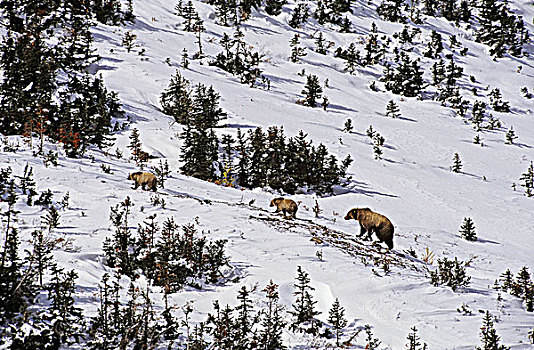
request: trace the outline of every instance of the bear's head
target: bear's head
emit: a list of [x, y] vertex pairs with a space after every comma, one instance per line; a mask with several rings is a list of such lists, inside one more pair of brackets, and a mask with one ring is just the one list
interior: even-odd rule
[[134, 180], [135, 182], [135, 178], [143, 173], [140, 172], [136, 172], [129, 174], [128, 179], [129, 180]]
[[358, 209], [351, 209], [346, 215], [344, 218], [345, 220], [356, 219], [357, 219], [357, 213]]
[[270, 204], [270, 207], [277, 206], [283, 199], [282, 197], [278, 197], [278, 198], [273, 199]]

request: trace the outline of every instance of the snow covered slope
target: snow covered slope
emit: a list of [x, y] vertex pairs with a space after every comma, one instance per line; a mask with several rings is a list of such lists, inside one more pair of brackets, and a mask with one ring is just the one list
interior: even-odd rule
[[[294, 2], [285, 6], [281, 15], [274, 17], [256, 12], [242, 26], [245, 41], [266, 55], [261, 67], [271, 82], [269, 91], [240, 84], [237, 78], [207, 63], [220, 51], [218, 41], [225, 32], [231, 35], [234, 29], [216, 25], [214, 7], [199, 1], [193, 2], [207, 29], [202, 37], [206, 58], [191, 61], [188, 70], [180, 67], [182, 49], [197, 51], [195, 34], [182, 31], [181, 21], [174, 13], [175, 2], [160, 0], [135, 1], [136, 22], [125, 27], [98, 26], [93, 30], [101, 60], [95, 68], [111, 90], [116, 90], [131, 121], [127, 130], [118, 135], [108, 154], [124, 151], [122, 160], [93, 149], [82, 159], [59, 158], [59, 166], [46, 168], [27, 147], [16, 153], [0, 152], [1, 167], [12, 166], [14, 174], [21, 175], [26, 164], [33, 166], [38, 190], [52, 189], [58, 199], [68, 191], [71, 197], [71, 208], [61, 213], [61, 224], [55, 235], [64, 236], [73, 246], [54, 252], [63, 267], [78, 270], [80, 299], [89, 316], [97, 311], [98, 282], [108, 269], [103, 262], [102, 242], [111, 234], [108, 210], [128, 196], [134, 201], [133, 226], [157, 212], [158, 221], [173, 215], [180, 225], [198, 220], [198, 225], [210, 239], [228, 238], [228, 253], [237, 281], [201, 290], [189, 289], [171, 296], [177, 306], [194, 299], [194, 321], [205, 319], [213, 300], [236, 305], [235, 294], [243, 285], [263, 287], [271, 280], [280, 285], [281, 302], [291, 309], [297, 265], [310, 274], [321, 319], [326, 321], [331, 304], [337, 297], [346, 311], [350, 330], [370, 324], [376, 337], [382, 341], [380, 348], [402, 349], [411, 326], [415, 326], [430, 349], [471, 349], [478, 344], [483, 311], [488, 310], [500, 320], [495, 324], [503, 343], [515, 349], [532, 349], [526, 334], [534, 328], [534, 314], [526, 312], [519, 298], [502, 293], [502, 301], [497, 301], [498, 292], [491, 288], [495, 279], [508, 268], [515, 274], [523, 266], [534, 268], [534, 199], [526, 197], [518, 179], [534, 159], [534, 103], [520, 94], [521, 87], [534, 88], [534, 60], [530, 57], [516, 58], [507, 56], [495, 62], [487, 53], [488, 47], [473, 41], [468, 31], [450, 25], [445, 19], [429, 19], [419, 27], [423, 32], [415, 38], [417, 52], [423, 51], [432, 29], [440, 31], [444, 38], [455, 34], [463, 47], [469, 48], [467, 56], [454, 55], [464, 74], [459, 82], [467, 99], [488, 101], [487, 94], [497, 86], [513, 109], [511, 113], [491, 112], [503, 122], [503, 129], [479, 132], [483, 146], [472, 143], [477, 132], [461, 118], [435, 100], [402, 97], [386, 91], [378, 79], [383, 74], [380, 66], [359, 67], [352, 75], [344, 71], [344, 61], [334, 57], [332, 48], [326, 56], [313, 52], [315, 31], [320, 29], [328, 40], [346, 48], [350, 42], [364, 43], [373, 21], [382, 33], [391, 35], [404, 26], [382, 21], [374, 10], [378, 2], [356, 1], [350, 16], [355, 33], [339, 33], [334, 26], [322, 26], [312, 20], [297, 30], [287, 24]], [[342, 158], [349, 154], [355, 159], [348, 171], [353, 178], [349, 186], [333, 196], [321, 198], [305, 193], [291, 197], [301, 203], [295, 227], [270, 222], [269, 201], [277, 194], [264, 190], [245, 190], [223, 187], [178, 174], [181, 126], [160, 111], [159, 97], [177, 68], [190, 82], [212, 85], [221, 96], [221, 107], [228, 113], [227, 126], [216, 131], [235, 135], [238, 129], [282, 125], [289, 137], [304, 129], [311, 141], [324, 143], [331, 152]], [[353, 207], [368, 207], [389, 217], [395, 225], [395, 250], [386, 254], [393, 261], [387, 274], [369, 258], [362, 258], [362, 249], [382, 260], [384, 254], [367, 242], [353, 241], [352, 249], [326, 236], [321, 244], [311, 240], [314, 223], [345, 234], [340, 240], [350, 241], [359, 231], [358, 222], [342, 220], [346, 212]], [[132, 189], [127, 174], [138, 169], [127, 158], [130, 129], [139, 128], [144, 151], [168, 161], [174, 171], [159, 194], [166, 202], [165, 209], [151, 205], [152, 193]], [[430, 286], [427, 270], [436, 267], [406, 256], [403, 251], [412, 247], [420, 258], [428, 247], [439, 258], [471, 260], [467, 272], [472, 278], [469, 287], [455, 292], [445, 286]], [[307, 78], [298, 74], [303, 70], [330, 82], [324, 93], [331, 101], [327, 110], [296, 105]], [[371, 125], [386, 139], [382, 160], [374, 160], [372, 144], [365, 131]], [[308, 54], [297, 63], [291, 63], [289, 41], [298, 32]], [[464, 216], [474, 219], [478, 242], [467, 242], [458, 232]], [[533, 32], [534, 7], [528, 2], [513, 1], [511, 6], [523, 15], [529, 31]], [[44, 213], [35, 208], [21, 213], [23, 238], [28, 238], [33, 223]], [[137, 35], [134, 51], [128, 53], [120, 43], [127, 30]], [[385, 107], [391, 99], [399, 105], [402, 117], [394, 119], [385, 116]], [[463, 166], [461, 173], [450, 172], [453, 155], [459, 153]], [[505, 144], [505, 133], [512, 125], [518, 137], [514, 144]], [[304, 336], [286, 333], [289, 344], [302, 344]], [[355, 124], [353, 133], [341, 132], [348, 117]], [[456, 310], [465, 303], [474, 311], [466, 316]], [[421, 56], [426, 78], [432, 61]], [[323, 211], [317, 219], [312, 212], [316, 200]], [[353, 341], [363, 348], [364, 340], [362, 334]], [[110, 165], [111, 174], [103, 173], [101, 164]], [[371, 81], [377, 81], [378, 93], [369, 88]], [[478, 97], [465, 92], [476, 86]]]

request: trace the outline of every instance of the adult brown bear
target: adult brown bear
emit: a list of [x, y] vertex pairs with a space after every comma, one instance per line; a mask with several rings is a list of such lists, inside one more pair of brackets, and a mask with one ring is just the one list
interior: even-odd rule
[[152, 191], [156, 191], [157, 189], [157, 179], [155, 175], [151, 173], [145, 172], [133, 172], [135, 173], [131, 173], [128, 177], [129, 180], [133, 180], [135, 182], [135, 186], [134, 189], [137, 189], [141, 184], [141, 186], [144, 191], [147, 184]]
[[277, 208], [278, 209], [274, 212], [276, 213], [282, 211], [284, 215], [285, 218], [287, 212], [292, 218], [296, 218], [296, 213], [298, 209], [298, 206], [293, 200], [289, 199], [285, 199], [281, 197], [277, 198], [273, 199], [270, 204], [270, 207], [276, 206]]
[[380, 242], [385, 242], [389, 249], [393, 249], [393, 241], [394, 227], [390, 220], [383, 215], [374, 212], [368, 208], [354, 208], [349, 211], [345, 217], [345, 220], [353, 219], [358, 220], [361, 228], [360, 233], [360, 237], [364, 235], [367, 231], [369, 240], [373, 232], [375, 233]]

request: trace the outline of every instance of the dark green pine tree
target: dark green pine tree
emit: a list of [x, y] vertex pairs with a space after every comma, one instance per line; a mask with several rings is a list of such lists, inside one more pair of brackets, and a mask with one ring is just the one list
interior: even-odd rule
[[322, 32], [320, 31], [315, 41], [316, 49], [315, 47], [315, 52], [319, 53], [320, 54], [325, 55], [327, 52], [325, 45], [326, 40], [325, 39]]
[[249, 131], [248, 139], [250, 156], [250, 167], [248, 171], [249, 177], [249, 185], [251, 188], [262, 187], [266, 185], [267, 175], [268, 170], [267, 165], [267, 159], [266, 155], [267, 149], [266, 140], [266, 136], [262, 129], [259, 127], [253, 131]]
[[121, 5], [119, 0], [91, 0], [92, 10], [93, 14], [94, 13], [97, 20], [98, 21], [104, 24], [115, 25], [119, 25], [122, 21], [123, 16], [122, 14]]
[[257, 321], [253, 315], [252, 305], [252, 301], [250, 298], [250, 292], [244, 285], [239, 292], [237, 298], [240, 304], [235, 307], [235, 309], [238, 313], [235, 324], [236, 330], [236, 338], [237, 342], [235, 345], [235, 349], [249, 349], [251, 345], [251, 341], [253, 337], [252, 331], [254, 325]]
[[473, 221], [471, 218], [464, 218], [464, 221], [460, 228], [461, 237], [469, 241], [476, 241], [477, 239], [475, 228]]
[[393, 118], [397, 118], [401, 116], [399, 107], [398, 106], [393, 100], [390, 100], [387, 105], [386, 108], [386, 116], [389, 117]]
[[306, 56], [307, 54], [304, 47], [298, 46], [300, 45], [299, 34], [295, 34], [293, 38], [290, 41], [291, 53], [290, 57], [290, 61], [294, 63], [299, 62], [300, 58]]
[[283, 350], [287, 348], [283, 344], [282, 334], [286, 324], [283, 320], [282, 314], [283, 308], [278, 304], [279, 299], [278, 286], [271, 281], [262, 291], [266, 293], [267, 301], [267, 305], [261, 314], [261, 321], [262, 329], [259, 334], [258, 345], [260, 349], [269, 350]]
[[432, 77], [432, 81], [435, 86], [439, 84], [444, 80], [445, 80], [445, 64], [441, 58], [433, 64], [431, 70]]
[[236, 169], [236, 173], [238, 180], [239, 185], [243, 187], [250, 187], [250, 175], [249, 171], [251, 162], [250, 163], [249, 148], [246, 141], [245, 133], [244, 135], [239, 128], [237, 134], [237, 145], [236, 147], [238, 162]]
[[297, 271], [296, 283], [293, 285], [296, 289], [293, 294], [296, 298], [295, 302], [292, 306], [295, 311], [289, 311], [295, 318], [292, 325], [297, 326], [303, 324], [303, 323], [312, 321], [314, 317], [320, 313], [313, 308], [318, 301], [314, 301], [310, 293], [312, 291], [316, 289], [310, 286], [311, 281], [308, 274], [302, 270], [301, 266], [298, 266]]
[[207, 88], [200, 83], [196, 88], [193, 98], [193, 106], [189, 122], [181, 135], [184, 142], [181, 149], [182, 151], [180, 158], [183, 163], [181, 170], [185, 175], [196, 177], [205, 180], [214, 179], [215, 172], [216, 168], [214, 163], [218, 160], [218, 140], [213, 129], [226, 115], [219, 106], [220, 95], [214, 91], [213, 87]]
[[52, 266], [51, 263], [53, 259], [52, 251], [55, 247], [53, 240], [49, 237], [44, 234], [42, 230], [36, 230], [32, 232], [32, 238], [31, 243], [33, 248], [31, 254], [29, 258], [30, 262], [34, 265], [37, 273], [39, 284], [42, 288], [43, 284], [43, 276], [45, 271]]
[[336, 338], [336, 346], [339, 347], [340, 345], [340, 339], [343, 334], [343, 328], [347, 326], [347, 321], [344, 316], [345, 311], [343, 307], [341, 307], [338, 299], [336, 297], [336, 300], [329, 311], [329, 316], [328, 320], [333, 327]]
[[512, 125], [508, 131], [505, 136], [506, 142], [508, 144], [513, 144], [514, 142], [514, 140], [518, 138], [515, 134], [515, 130], [514, 132], [513, 127]]
[[111, 267], [118, 267], [121, 273], [132, 277], [135, 267], [135, 260], [132, 254], [134, 242], [129, 224], [129, 218], [131, 214], [131, 209], [134, 205], [128, 196], [124, 201], [114, 207], [111, 207], [110, 220], [115, 229], [112, 239], [106, 238], [103, 249], [105, 253], [107, 265]]
[[292, 16], [288, 23], [292, 28], [300, 28], [302, 24], [306, 22], [309, 16], [309, 9], [308, 5], [303, 3], [299, 3], [294, 9]]
[[443, 50], [442, 38], [440, 34], [435, 31], [431, 31], [431, 39], [428, 43], [428, 48], [426, 52], [424, 54], [425, 57], [434, 58], [438, 58], [439, 52], [440, 54]]
[[32, 275], [33, 271], [29, 269], [19, 257], [19, 249], [20, 243], [18, 231], [14, 223], [19, 212], [14, 208], [17, 200], [16, 188], [14, 179], [8, 182], [6, 197], [4, 199], [8, 206], [6, 211], [1, 213], [3, 224], [5, 228], [5, 240], [4, 240], [0, 258], [0, 314], [2, 314], [4, 319], [8, 320], [25, 310], [32, 298], [35, 292]]
[[127, 0], [126, 6], [126, 10], [123, 15], [123, 20], [127, 22], [134, 23], [136, 17], [133, 12], [133, 0]]
[[453, 164], [451, 168], [452, 171], [456, 173], [459, 173], [463, 165], [462, 164], [458, 153], [455, 153], [453, 159]]
[[364, 63], [369, 64], [375, 64], [379, 62], [384, 55], [384, 48], [380, 44], [378, 37], [377, 28], [373, 21], [371, 28], [371, 33], [364, 47], [365, 51]]
[[525, 193], [527, 197], [531, 197], [534, 196], [534, 171], [533, 162], [531, 161], [530, 165], [526, 172], [522, 174], [519, 180], [524, 182], [520, 185], [525, 188]]
[[499, 278], [500, 286], [501, 290], [505, 292], [509, 292], [508, 291], [513, 289], [514, 281], [511, 271], [508, 269], [503, 273], [501, 274]]
[[180, 17], [184, 19], [183, 27], [184, 26], [183, 30], [189, 32], [194, 32], [194, 23], [199, 17], [198, 13], [195, 8], [191, 0], [190, 0], [184, 5], [176, 7], [177, 12], [176, 14]]
[[305, 95], [304, 99], [302, 101], [302, 105], [315, 108], [318, 104], [318, 100], [322, 97], [323, 90], [320, 84], [318, 77], [314, 75], [307, 75], [307, 82], [304, 88], [301, 93]]
[[408, 334], [407, 338], [408, 340], [408, 344], [406, 344], [406, 348], [409, 350], [426, 350], [428, 345], [424, 342], [421, 348], [420, 338], [417, 333], [417, 329], [414, 325], [411, 329], [412, 332]]
[[509, 102], [505, 101], [502, 100], [502, 95], [500, 91], [500, 89], [496, 88], [491, 91], [489, 95], [490, 99], [490, 104], [492, 107], [496, 112], [501, 112], [506, 113], [510, 112]]
[[267, 133], [266, 158], [265, 161], [267, 170], [266, 177], [266, 181], [268, 186], [274, 189], [282, 189], [290, 182], [288, 173], [284, 170], [288, 154], [288, 150], [286, 145], [287, 141], [282, 127], [273, 126], [268, 128]]
[[345, 65], [344, 70], [347, 71], [352, 74], [356, 69], [356, 67], [359, 61], [359, 51], [356, 51], [356, 47], [354, 43], [351, 43], [348, 48], [347, 50], [346, 57], [346, 61]]
[[366, 333], [366, 340], [365, 338], [366, 345], [365, 349], [374, 350], [378, 348], [379, 345], [380, 347], [381, 342], [378, 338], [374, 338], [370, 325], [366, 324], [364, 327], [364, 329]]
[[484, 121], [486, 109], [486, 104], [483, 102], [479, 101], [475, 101], [473, 104], [471, 121], [475, 127], [476, 131], [480, 131], [483, 120]]
[[351, 26], [352, 28], [352, 23], [348, 18], [346, 15], [343, 20], [341, 22], [339, 32], [344, 33], [352, 33]]
[[385, 20], [392, 22], [405, 23], [406, 20], [404, 16], [401, 11], [403, 7], [403, 0], [383, 0], [381, 4], [377, 8], [377, 14]]
[[[516, 278], [516, 282], [512, 290], [513, 294], [517, 296], [522, 298], [526, 302], [532, 302], [532, 293], [534, 286], [527, 266], [523, 266], [518, 273]], [[532, 305], [529, 306], [532, 307]]]
[[343, 132], [350, 133], [351, 133], [353, 129], [352, 121], [349, 117], [349, 119], [347, 119], [344, 125]]
[[481, 332], [480, 334], [482, 343], [482, 347], [477, 347], [476, 350], [506, 350], [510, 348], [500, 344], [500, 337], [498, 336], [494, 327], [493, 316], [487, 310], [483, 319], [483, 324], [481, 328]]
[[423, 73], [420, 69], [420, 67], [417, 59], [413, 61], [403, 51], [400, 55], [400, 61], [393, 74], [392, 80], [387, 80], [386, 76], [382, 77], [385, 82], [386, 89], [392, 91], [393, 93], [411, 97], [417, 96], [423, 88], [424, 82], [422, 77]]
[[280, 14], [282, 10], [283, 5], [285, 5], [287, 1], [285, 0], [266, 0], [264, 10], [265, 8], [266, 13], [272, 16], [276, 16]]
[[3, 78], [0, 84], [0, 115], [0, 133], [5, 135], [22, 134], [25, 129], [36, 130], [35, 124], [39, 122], [41, 118], [48, 120], [54, 117], [57, 106], [53, 101], [52, 97], [57, 87], [56, 80], [56, 61], [51, 48], [44, 42], [45, 38], [37, 33], [27, 33], [20, 35], [9, 31], [4, 37], [0, 47], [1, 53], [0, 62]]
[[76, 272], [72, 270], [66, 273], [60, 268], [54, 265], [52, 267], [52, 277], [50, 282], [47, 286], [48, 298], [51, 304], [47, 316], [48, 320], [52, 325], [53, 332], [52, 339], [54, 344], [65, 344], [70, 345], [76, 343], [81, 340], [84, 334], [84, 329], [82, 310], [75, 306], [75, 282], [78, 276]]
[[177, 123], [188, 124], [189, 116], [192, 110], [192, 106], [193, 102], [191, 96], [190, 82], [182, 76], [178, 70], [171, 78], [168, 88], [161, 93], [160, 100], [164, 113], [173, 117]]

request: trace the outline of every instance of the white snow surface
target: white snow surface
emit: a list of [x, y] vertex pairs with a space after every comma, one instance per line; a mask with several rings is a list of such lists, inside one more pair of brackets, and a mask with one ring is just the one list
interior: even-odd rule
[[[534, 349], [527, 341], [527, 332], [534, 328], [534, 313], [527, 313], [520, 299], [502, 292], [503, 301], [497, 302], [498, 292], [492, 289], [494, 280], [508, 268], [516, 274], [523, 265], [534, 269], [534, 199], [526, 197], [518, 179], [534, 158], [534, 102], [520, 95], [523, 85], [533, 92], [534, 62], [530, 57], [516, 58], [508, 56], [493, 62], [487, 46], [474, 42], [469, 31], [454, 27], [441, 18], [426, 18], [417, 41], [422, 51], [432, 29], [440, 31], [445, 40], [453, 33], [469, 51], [467, 56], [454, 55], [458, 64], [464, 68], [462, 96], [489, 102], [486, 94], [497, 86], [513, 109], [510, 114], [491, 112], [503, 122], [503, 129], [479, 132], [484, 147], [471, 142], [477, 132], [453, 111], [428, 98], [421, 100], [391, 94], [377, 81], [378, 93], [368, 88], [381, 75], [382, 66], [359, 67], [353, 75], [343, 71], [344, 60], [334, 58], [332, 48], [326, 56], [313, 52], [314, 40], [311, 35], [318, 29], [337, 46], [364, 41], [374, 20], [380, 32], [391, 34], [403, 26], [382, 21], [375, 13], [376, 1], [354, 1], [351, 19], [355, 33], [337, 33], [335, 26], [321, 26], [312, 19], [299, 30], [287, 26], [292, 1], [277, 18], [256, 12], [242, 27], [245, 41], [266, 55], [261, 67], [271, 82], [270, 91], [240, 84], [237, 78], [207, 63], [220, 51], [218, 41], [224, 31], [231, 35], [234, 29], [216, 25], [214, 7], [198, 1], [193, 1], [207, 29], [202, 38], [206, 59], [192, 60], [188, 70], [179, 67], [183, 48], [196, 53], [195, 35], [182, 31], [181, 20], [174, 13], [175, 1], [139, 0], [134, 2], [136, 22], [125, 27], [96, 26], [93, 32], [101, 59], [93, 69], [103, 76], [107, 87], [118, 92], [125, 111], [133, 120], [126, 131], [117, 134], [115, 144], [107, 151], [91, 150], [81, 159], [68, 159], [57, 145], [45, 146], [60, 153], [59, 166], [45, 167], [26, 145], [17, 153], [0, 152], [0, 167], [11, 166], [15, 175], [21, 175], [26, 164], [33, 166], [38, 191], [53, 189], [56, 201], [69, 191], [71, 208], [61, 212], [60, 227], [53, 233], [70, 241], [71, 249], [59, 249], [54, 253], [61, 266], [78, 271], [77, 289], [80, 304], [89, 318], [98, 308], [98, 285], [103, 274], [112, 270], [104, 265], [102, 242], [112, 234], [109, 218], [110, 208], [129, 196], [134, 203], [132, 226], [154, 213], [160, 222], [171, 215], [182, 225], [196, 220], [209, 239], [228, 239], [227, 252], [238, 281], [197, 290], [189, 288], [171, 296], [177, 307], [194, 300], [194, 321], [204, 320], [214, 300], [234, 306], [238, 289], [258, 285], [256, 296], [271, 279], [280, 286], [281, 302], [291, 310], [297, 265], [310, 275], [321, 319], [326, 321], [333, 301], [338, 297], [352, 330], [370, 324], [383, 349], [403, 349], [411, 327], [417, 326], [421, 339], [432, 349], [472, 349], [478, 344], [483, 311], [488, 310], [500, 321], [494, 324], [503, 343], [515, 349]], [[159, 97], [177, 68], [190, 82], [212, 85], [221, 96], [221, 107], [228, 113], [227, 126], [216, 130], [219, 135], [260, 126], [282, 125], [288, 137], [303, 129], [314, 143], [323, 142], [340, 160], [349, 154], [355, 159], [348, 171], [353, 178], [347, 188], [332, 196], [318, 197], [312, 194], [298, 194], [291, 197], [301, 202], [296, 221], [310, 220], [355, 237], [359, 232], [358, 222], [342, 220], [346, 212], [353, 207], [368, 207], [389, 217], [395, 225], [394, 251], [386, 254], [394, 255], [412, 247], [420, 257], [427, 247], [439, 258], [473, 259], [466, 271], [472, 278], [469, 287], [453, 292], [449, 287], [430, 285], [427, 270], [436, 266], [400, 257], [418, 269], [393, 265], [387, 275], [379, 267], [349, 254], [331, 243], [316, 244], [305, 229], [279, 230], [253, 217], [268, 216], [269, 202], [276, 194], [269, 190], [228, 188], [179, 174], [180, 126], [160, 111]], [[133, 190], [127, 174], [137, 170], [128, 149], [130, 130], [138, 127], [144, 151], [157, 156], [152, 165], [165, 158], [174, 170], [159, 194], [166, 202], [166, 210], [150, 204], [151, 191]], [[296, 74], [303, 69], [330, 83], [325, 92], [331, 104], [327, 111], [296, 105], [307, 78]], [[37, 207], [24, 207], [19, 226], [26, 244], [43, 211]], [[374, 160], [371, 141], [364, 133], [370, 124], [386, 139], [383, 160]], [[308, 53], [298, 64], [289, 62], [289, 40], [297, 32]], [[473, 219], [479, 241], [470, 243], [460, 237], [459, 229], [465, 216]], [[522, 14], [531, 34], [534, 8], [530, 2], [514, 0], [511, 7]], [[126, 30], [137, 35], [136, 48], [129, 54], [120, 44]], [[385, 105], [393, 99], [399, 106], [403, 117], [395, 119], [385, 117]], [[456, 151], [464, 164], [461, 173], [452, 173], [449, 168]], [[512, 125], [518, 137], [514, 145], [505, 144], [505, 132]], [[303, 335], [284, 333], [287, 344], [301, 343]], [[341, 132], [346, 119], [351, 118], [355, 129], [351, 134]], [[465, 302], [473, 314], [467, 317], [456, 310]], [[311, 210], [316, 199], [323, 211], [317, 219]], [[363, 332], [353, 341], [355, 348], [363, 348]], [[157, 305], [162, 306], [161, 290], [153, 286]], [[421, 56], [427, 78], [431, 61]], [[112, 156], [117, 148], [125, 152], [122, 160]], [[110, 165], [112, 174], [103, 173], [100, 164]], [[477, 86], [479, 95], [475, 97], [467, 90]], [[9, 141], [23, 144], [20, 138], [10, 136]], [[469, 81], [469, 75], [476, 76], [476, 84]], [[315, 254], [322, 250], [322, 262]]]

